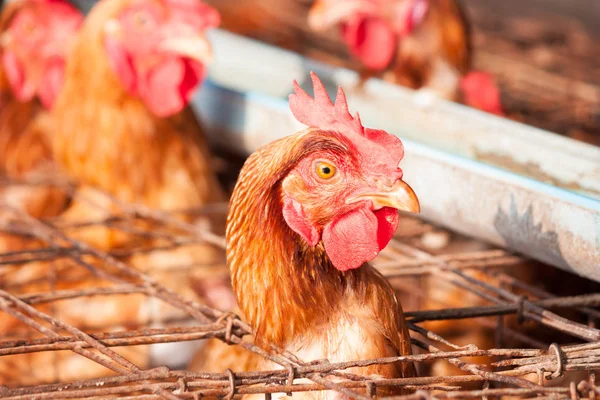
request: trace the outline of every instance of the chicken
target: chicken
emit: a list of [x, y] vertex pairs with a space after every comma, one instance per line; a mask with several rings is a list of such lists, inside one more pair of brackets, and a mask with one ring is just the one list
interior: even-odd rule
[[[0, 174], [15, 180], [47, 177], [53, 168], [50, 142], [52, 133], [52, 126], [48, 114], [62, 86], [65, 58], [71, 39], [81, 24], [83, 16], [65, 1], [35, 0], [22, 0], [11, 3], [4, 8], [0, 21]], [[35, 217], [47, 217], [56, 215], [66, 207], [67, 195], [57, 188], [42, 186], [34, 188], [12, 185], [2, 188], [1, 195], [3, 201], [22, 208]]]
[[[368, 264], [390, 240], [399, 222], [398, 209], [419, 212], [419, 203], [412, 189], [403, 181], [399, 165], [404, 153], [402, 141], [387, 132], [363, 127], [358, 116], [353, 117], [349, 114], [343, 89], [339, 89], [335, 105], [331, 103], [324, 87], [316, 75], [312, 74], [315, 96], [314, 100], [295, 83], [295, 94], [290, 95], [290, 107], [297, 120], [309, 128], [265, 146], [249, 157], [242, 170], [231, 199], [226, 231], [228, 260], [233, 285], [241, 312], [254, 329], [255, 343], [266, 349], [273, 344], [294, 353], [306, 361], [326, 358], [332, 362], [411, 354], [410, 340], [401, 307], [389, 282]], [[353, 372], [392, 378], [414, 375], [413, 365], [398, 363], [357, 368]], [[265, 361], [258, 365], [262, 370], [277, 367]], [[301, 397], [320, 398], [312, 393]]]
[[[224, 200], [224, 195], [210, 164], [210, 155], [203, 132], [188, 103], [194, 91], [203, 80], [211, 54], [211, 48], [205, 37], [206, 30], [219, 24], [219, 14], [209, 6], [194, 0], [133, 1], [107, 0], [96, 4], [87, 19], [68, 63], [64, 90], [58, 100], [54, 113], [58, 132], [53, 143], [56, 160], [71, 177], [81, 183], [80, 194], [104, 205], [96, 209], [81, 201], [77, 202], [62, 216], [66, 220], [74, 221], [104, 218], [116, 212], [105, 198], [100, 198], [93, 192], [97, 187], [125, 203], [138, 203], [150, 208], [165, 211], [188, 209]], [[134, 256], [130, 263], [150, 268], [168, 261], [176, 266], [180, 262], [213, 263], [214, 249], [208, 246], [189, 246], [176, 252], [168, 251]], [[106, 249], [128, 245], [135, 241], [133, 236], [105, 228], [93, 228], [71, 233], [95, 246]], [[182, 217], [188, 222], [204, 222]], [[212, 220], [213, 226], [220, 222]]]
[[[136, 203], [148, 208], [171, 212], [198, 207], [223, 200], [224, 195], [210, 166], [210, 154], [201, 128], [188, 104], [194, 90], [203, 80], [211, 53], [204, 31], [219, 24], [219, 14], [208, 6], [195, 0], [104, 0], [95, 5], [85, 20], [67, 62], [64, 86], [52, 110], [53, 123], [56, 128], [52, 143], [55, 160], [69, 177], [79, 185], [72, 205], [55, 220], [58, 225], [106, 218], [120, 212], [112, 198], [125, 205]], [[223, 307], [231, 307], [235, 299], [224, 291], [229, 283], [222, 253], [208, 244], [193, 244], [172, 249], [137, 253], [123, 260], [133, 267], [145, 272], [165, 286], [190, 299], [200, 300], [195, 292], [214, 291]], [[92, 332], [138, 327], [187, 315], [157, 300], [141, 294], [119, 295], [72, 298], [56, 303], [52, 309], [63, 321]], [[14, 375], [5, 379], [4, 384], [20, 383], [18, 372], [36, 364], [36, 370], [27, 374], [45, 380], [53, 376], [83, 379], [99, 372], [90, 368], [72, 369], [77, 355], [66, 353], [61, 356], [54, 374], [43, 370], [49, 366], [43, 359], [18, 362], [20, 356], [0, 358], [0, 373], [10, 361]], [[66, 228], [67, 234], [103, 250], [139, 245], [145, 247], [160, 246], [160, 240], [146, 238], [100, 226], [82, 229]], [[107, 282], [66, 261], [56, 260], [51, 266], [59, 271], [61, 290], [106, 287]], [[29, 283], [18, 286], [21, 293], [48, 291], [44, 284], [51, 269], [47, 262], [25, 264], [5, 273], [6, 282], [15, 283], [25, 275]], [[148, 367], [152, 356], [147, 347], [141, 346], [135, 356], [136, 363], [143, 368]], [[179, 219], [191, 224], [218, 224], [217, 220], [207, 221], [182, 215]], [[209, 265], [209, 283], [198, 282], [198, 276], [205, 278], [204, 265]], [[200, 265], [197, 273], [180, 266]], [[150, 231], [155, 226], [145, 221], [140, 227]], [[220, 264], [225, 275], [219, 276], [213, 267]], [[101, 268], [108, 268], [96, 260], [89, 260]], [[3, 323], [1, 330], [8, 330], [11, 324]], [[160, 365], [169, 364], [170, 359], [162, 359]]]
[[471, 56], [470, 30], [467, 19], [456, 0], [317, 0], [309, 12], [308, 24], [314, 31], [322, 31], [335, 26], [340, 26], [341, 37], [350, 52], [367, 70], [370, 75], [378, 75], [391, 82], [413, 88], [428, 88], [444, 98], [452, 100], [461, 99], [468, 105], [490, 113], [503, 114], [498, 89], [490, 75], [479, 72], [470, 72]]
[[[211, 56], [211, 48], [204, 35], [205, 30], [219, 24], [219, 14], [211, 8], [193, 0], [136, 1], [110, 0], [97, 3], [88, 16], [68, 63], [64, 89], [58, 99], [54, 112], [57, 130], [53, 143], [56, 160], [71, 177], [82, 184], [81, 193], [92, 193], [91, 188], [98, 188], [111, 194], [122, 202], [143, 204], [148, 207], [165, 211], [189, 208], [223, 200], [224, 195], [209, 164], [210, 156], [204, 135], [193, 113], [187, 106], [191, 96], [206, 74], [206, 65]], [[118, 244], [118, 235], [103, 235], [93, 231], [85, 237], [95, 245], [104, 248], [112, 248]], [[80, 202], [67, 212], [68, 218], [88, 218], [98, 212]]]
[[[76, 202], [61, 218], [70, 221], [100, 219], [112, 212], [110, 203], [94, 194], [97, 188], [109, 193], [122, 203], [138, 203], [150, 208], [165, 211], [189, 209], [224, 200], [224, 195], [210, 164], [210, 155], [204, 134], [188, 104], [194, 91], [204, 79], [211, 56], [211, 49], [204, 32], [219, 24], [219, 14], [209, 6], [194, 0], [133, 1], [107, 0], [96, 4], [88, 16], [68, 61], [64, 87], [53, 112], [57, 129], [53, 144], [56, 160], [70, 176], [81, 184], [80, 194], [104, 203], [104, 207], [94, 208], [82, 201]], [[166, 284], [179, 291], [192, 290], [187, 281], [190, 277], [188, 272], [170, 273], [166, 264], [210, 264], [222, 259], [209, 245], [194, 245], [176, 250], [138, 254], [129, 260], [132, 265], [148, 270], [158, 266], [163, 269], [159, 276], [164, 276]], [[135, 241], [132, 236], [102, 228], [94, 228], [81, 233], [81, 238], [98, 247], [108, 249], [129, 244]], [[186, 222], [198, 223], [219, 221], [199, 221], [181, 216]]]

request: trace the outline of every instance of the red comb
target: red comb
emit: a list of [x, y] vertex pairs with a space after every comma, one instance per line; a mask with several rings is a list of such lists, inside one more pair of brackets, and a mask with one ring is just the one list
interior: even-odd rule
[[67, 0], [29, 0], [33, 3], [37, 3], [40, 5], [44, 5], [55, 6], [53, 5], [65, 6], [69, 9], [76, 12], [76, 13], [81, 14], [80, 10], [78, 9], [72, 4]]
[[202, 4], [203, 8], [204, 20], [207, 28], [214, 28], [219, 26], [221, 22], [221, 16], [218, 10], [206, 4]]
[[352, 117], [348, 110], [347, 100], [343, 89], [339, 86], [335, 103], [332, 103], [328, 95], [322, 82], [314, 72], [310, 72], [313, 84], [314, 92], [314, 99], [309, 96], [298, 84], [295, 79], [293, 83], [295, 93], [289, 96], [289, 100], [290, 108], [296, 119], [303, 124], [323, 130], [327, 130], [340, 131], [346, 133], [364, 134], [364, 128], [361, 123], [358, 112]]
[[196, 14], [200, 14], [202, 17], [203, 28], [207, 29], [216, 27], [220, 25], [221, 19], [220, 14], [217, 9], [201, 1], [197, 0], [164, 0], [167, 4], [179, 7], [186, 9], [191, 13]]

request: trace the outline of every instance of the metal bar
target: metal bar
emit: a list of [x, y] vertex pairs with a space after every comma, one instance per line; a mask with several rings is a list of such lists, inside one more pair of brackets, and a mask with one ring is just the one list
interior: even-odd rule
[[288, 108], [286, 95], [290, 93], [292, 78], [309, 90], [308, 72], [313, 69], [322, 78], [333, 98], [336, 85], [341, 84], [346, 90], [351, 111], [359, 109], [364, 125], [385, 129], [402, 137], [407, 153], [403, 165], [406, 179], [420, 196], [423, 218], [462, 233], [508, 248], [569, 271], [600, 281], [600, 149], [521, 124], [492, 116], [452, 103], [433, 98], [427, 92], [414, 92], [372, 78], [358, 89], [358, 75], [352, 71], [327, 67], [292, 53], [216, 29], [210, 36], [216, 50], [216, 60], [211, 69], [210, 79], [194, 99], [194, 106], [216, 143], [246, 154], [275, 139], [294, 133], [304, 127], [294, 120]]

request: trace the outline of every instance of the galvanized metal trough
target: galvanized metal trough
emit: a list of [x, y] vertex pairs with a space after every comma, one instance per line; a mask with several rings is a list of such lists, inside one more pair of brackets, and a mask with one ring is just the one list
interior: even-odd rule
[[309, 72], [313, 69], [326, 84], [333, 99], [338, 84], [345, 88], [351, 112], [359, 110], [364, 126], [386, 130], [400, 137], [405, 144], [406, 156], [403, 166], [406, 181], [411, 184], [420, 198], [423, 218], [454, 230], [516, 251], [566, 270], [600, 281], [600, 149], [548, 132], [438, 99], [430, 93], [405, 89], [373, 78], [360, 86], [358, 74], [317, 63], [291, 52], [216, 29], [211, 35], [216, 54], [208, 81], [195, 98], [194, 105], [215, 142], [242, 153], [249, 154], [268, 142], [293, 133], [302, 128], [288, 110], [287, 97], [292, 91], [292, 80], [296, 79], [307, 91], [311, 91]]

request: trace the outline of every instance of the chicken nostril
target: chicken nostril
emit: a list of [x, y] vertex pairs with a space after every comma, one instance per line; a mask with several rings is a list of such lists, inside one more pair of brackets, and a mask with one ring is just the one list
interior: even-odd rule
[[384, 181], [382, 177], [377, 177], [373, 178], [373, 180], [374, 184], [378, 186], [382, 185]]
[[382, 175], [373, 177], [371, 181], [374, 186], [383, 191], [388, 190], [392, 190], [398, 181], [402, 179], [402, 172], [398, 173], [393, 173], [386, 176]]

